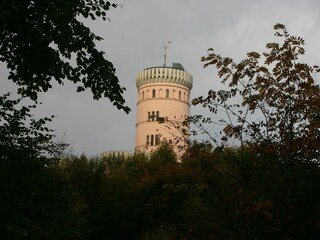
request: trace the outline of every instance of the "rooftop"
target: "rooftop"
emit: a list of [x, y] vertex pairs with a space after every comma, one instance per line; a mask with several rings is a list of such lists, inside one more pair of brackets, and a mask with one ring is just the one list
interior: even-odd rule
[[191, 90], [192, 88], [193, 82], [193, 78], [191, 74], [184, 70], [183, 66], [182, 65], [178, 63], [174, 63], [172, 67], [163, 66], [153, 67], [147, 68], [138, 73], [136, 80], [136, 84], [137, 88], [141, 87], [141, 86], [146, 84], [163, 83], [168, 83], [179, 84], [185, 86]]

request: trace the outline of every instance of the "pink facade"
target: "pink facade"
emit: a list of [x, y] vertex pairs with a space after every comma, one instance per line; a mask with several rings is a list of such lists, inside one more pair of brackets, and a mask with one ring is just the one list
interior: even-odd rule
[[[138, 74], [136, 83], [138, 90], [138, 103], [136, 131], [136, 146], [135, 150], [145, 152], [150, 152], [155, 150], [159, 145], [161, 141], [165, 141], [171, 143], [176, 151], [180, 148], [184, 147], [185, 141], [182, 141], [183, 135], [174, 127], [180, 125], [189, 116], [190, 98], [190, 91], [192, 87], [192, 75], [182, 69], [167, 67], [155, 67], [143, 70]], [[161, 124], [156, 120], [160, 117], [167, 119], [167, 123]], [[180, 137], [181, 141], [177, 141]]]

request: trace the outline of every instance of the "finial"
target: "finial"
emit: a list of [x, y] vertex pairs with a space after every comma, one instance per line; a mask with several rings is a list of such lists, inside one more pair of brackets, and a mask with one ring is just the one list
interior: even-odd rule
[[167, 41], [169, 42], [163, 43], [164, 51], [165, 49], [164, 58], [164, 65], [162, 66], [166, 67], [166, 59], [167, 55], [166, 51], [168, 47], [171, 42], [172, 41]]

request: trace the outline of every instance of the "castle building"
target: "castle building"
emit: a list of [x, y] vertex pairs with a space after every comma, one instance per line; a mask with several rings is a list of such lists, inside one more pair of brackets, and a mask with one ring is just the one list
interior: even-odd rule
[[[134, 150], [149, 153], [155, 150], [161, 142], [166, 142], [172, 145], [175, 153], [184, 148], [186, 137], [182, 132], [190, 129], [182, 130], [181, 126], [183, 121], [189, 116], [190, 100], [190, 92], [192, 88], [193, 78], [191, 74], [184, 70], [181, 64], [177, 63], [170, 67], [163, 66], [147, 68], [138, 73], [136, 80], [136, 84], [138, 91], [137, 113], [136, 132], [136, 146]], [[165, 120], [164, 123], [158, 123], [160, 118]]]

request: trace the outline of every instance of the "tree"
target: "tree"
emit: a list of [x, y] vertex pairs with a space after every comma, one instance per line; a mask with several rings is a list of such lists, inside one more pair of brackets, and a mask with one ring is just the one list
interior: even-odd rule
[[35, 105], [23, 106], [19, 107], [23, 99], [13, 100], [10, 99], [10, 94], [5, 94], [4, 96], [0, 96], [0, 140], [1, 158], [5, 159], [8, 153], [15, 151], [22, 153], [26, 156], [27, 155], [38, 157], [50, 154], [58, 154], [68, 145], [64, 144], [58, 144], [54, 142], [54, 138], [53, 131], [45, 126], [48, 122], [52, 121], [53, 116], [49, 117], [45, 117], [37, 120], [32, 117], [31, 110], [36, 107]]
[[[215, 65], [218, 70], [218, 74], [224, 84], [229, 81], [230, 90], [209, 91], [207, 97], [200, 97], [193, 100], [194, 105], [201, 104], [215, 113], [219, 110], [224, 110], [229, 120], [220, 121], [226, 124], [224, 130], [227, 136], [234, 136], [239, 139], [253, 140], [257, 142], [264, 142], [271, 143], [275, 154], [282, 158], [280, 150], [285, 148], [289, 158], [293, 153], [302, 160], [319, 158], [319, 135], [318, 130], [320, 126], [319, 118], [320, 90], [314, 79], [316, 73], [320, 71], [319, 66], [311, 67], [307, 64], [298, 62], [299, 56], [304, 54], [304, 40], [300, 37], [290, 36], [284, 25], [278, 23], [275, 27], [277, 37], [283, 38], [283, 44], [269, 42], [266, 46], [268, 51], [262, 54], [251, 52], [246, 55], [249, 57], [236, 64], [231, 58], [224, 58], [217, 54], [212, 49], [208, 49], [208, 56], [203, 57], [204, 66]], [[229, 102], [235, 98], [240, 99], [241, 104]], [[259, 120], [250, 120], [251, 115], [255, 113]], [[312, 157], [302, 154], [304, 153], [312, 153]], [[260, 64], [264, 56], [264, 65]]]
[[[79, 21], [79, 17], [94, 19], [100, 17], [105, 20], [107, 11], [111, 7], [117, 7], [108, 1], [94, 0], [75, 0], [55, 1], [35, 0], [31, 1], [17, 0], [0, 0], [0, 61], [5, 62], [9, 71], [9, 78], [18, 85], [18, 93], [36, 102], [39, 93], [48, 91], [52, 86], [52, 81], [56, 80], [60, 85], [69, 80], [78, 85], [77, 91], [82, 91], [88, 88], [92, 90], [94, 100], [106, 97], [118, 108], [128, 113], [130, 109], [124, 105], [125, 101], [122, 96], [124, 88], [121, 88], [112, 63], [105, 59], [102, 52], [96, 49], [95, 42], [101, 40]], [[53, 141], [53, 131], [46, 127], [46, 123], [52, 120], [53, 116], [35, 120], [30, 112], [36, 105], [22, 106], [23, 98], [16, 100], [11, 100], [8, 93], [0, 97], [0, 178], [1, 182], [0, 191], [1, 198], [0, 223], [0, 231], [3, 239], [79, 239], [85, 237], [88, 231], [85, 227], [83, 213], [85, 208], [80, 204], [84, 201], [77, 192], [67, 189], [68, 183], [59, 173], [59, 169], [55, 164], [59, 163], [49, 158], [50, 154], [59, 154], [66, 144], [58, 144]], [[95, 181], [89, 170], [86, 178], [92, 186]]]
[[[259, 178], [263, 175], [249, 173], [246, 167], [248, 163], [247, 151], [254, 153], [253, 171], [258, 171], [257, 164], [266, 161], [271, 162], [271, 165], [261, 164], [266, 168], [277, 174], [275, 186], [281, 186], [281, 191], [269, 192], [271, 198], [275, 200], [274, 205], [282, 213], [273, 215], [273, 229], [281, 238], [310, 239], [316, 236], [317, 228], [317, 222], [320, 218], [319, 207], [319, 193], [320, 131], [319, 111], [320, 101], [320, 89], [315, 80], [315, 75], [320, 71], [319, 66], [309, 66], [308, 64], [299, 62], [299, 57], [305, 53], [303, 46], [305, 42], [302, 38], [290, 35], [283, 24], [275, 24], [275, 36], [283, 41], [266, 44], [267, 51], [261, 54], [257, 52], [249, 52], [246, 58], [238, 63], [227, 57], [223, 57], [215, 53], [213, 49], [208, 49], [208, 55], [202, 58], [205, 67], [214, 65], [223, 83], [228, 83], [229, 89], [216, 91], [210, 89], [206, 97], [201, 96], [193, 100], [194, 105], [200, 104], [214, 114], [225, 112], [225, 118], [217, 120], [200, 116], [195, 116], [189, 120], [198, 125], [203, 132], [206, 133], [205, 123], [211, 124], [216, 123], [224, 125], [221, 140], [211, 137], [215, 143], [225, 145], [228, 139], [233, 138], [238, 140], [240, 144], [240, 160], [239, 184], [244, 200], [251, 196], [246, 181], [248, 174]], [[262, 181], [258, 181], [261, 187]]]
[[[49, 158], [43, 156], [59, 154], [64, 148], [66, 144], [56, 144], [53, 139], [53, 132], [44, 125], [53, 118], [47, 117], [36, 120], [32, 117], [31, 110], [36, 106], [21, 106], [21, 99], [15, 100], [10, 99], [9, 94], [0, 97], [0, 179], [1, 183], [0, 190], [0, 202], [1, 206], [0, 215], [0, 233], [3, 239], [24, 239], [28, 238], [35, 239], [62, 239], [78, 237], [78, 225], [75, 216], [69, 207], [69, 198], [63, 192], [64, 187], [58, 177], [51, 170], [50, 166], [52, 163]], [[50, 208], [50, 214], [47, 213]], [[64, 230], [66, 226], [68, 231]]]
[[18, 93], [37, 101], [38, 92], [45, 92], [52, 87], [52, 81], [54, 80], [61, 84], [68, 80], [78, 85], [77, 89], [78, 93], [89, 88], [93, 94], [93, 98], [97, 100], [106, 96], [116, 107], [128, 113], [130, 109], [125, 104], [122, 94], [125, 89], [120, 86], [112, 63], [104, 58], [104, 52], [96, 50], [95, 41], [103, 40], [90, 31], [79, 19], [81, 17], [94, 19], [98, 18], [107, 19], [106, 14], [110, 7], [116, 7], [117, 5], [104, 0], [67, 0], [63, 1], [55, 0], [50, 1], [38, 0], [31, 1], [17, 0], [1, 0], [0, 15], [0, 61], [5, 62], [9, 71], [9, 79], [19, 86]]

